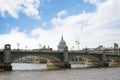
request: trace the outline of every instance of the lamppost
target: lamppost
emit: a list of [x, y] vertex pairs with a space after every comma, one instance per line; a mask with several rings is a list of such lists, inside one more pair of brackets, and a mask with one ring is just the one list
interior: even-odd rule
[[28, 46], [25, 46], [25, 51], [27, 51]]
[[19, 45], [21, 44], [17, 43], [18, 49], [19, 52]]
[[40, 52], [41, 45], [40, 43], [39, 46], [39, 50]]

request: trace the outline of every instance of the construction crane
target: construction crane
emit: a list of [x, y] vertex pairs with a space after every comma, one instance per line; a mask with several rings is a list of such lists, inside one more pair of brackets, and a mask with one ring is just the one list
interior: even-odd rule
[[79, 47], [80, 43], [78, 38], [76, 36], [76, 41], [75, 42], [78, 48], [79, 51]]

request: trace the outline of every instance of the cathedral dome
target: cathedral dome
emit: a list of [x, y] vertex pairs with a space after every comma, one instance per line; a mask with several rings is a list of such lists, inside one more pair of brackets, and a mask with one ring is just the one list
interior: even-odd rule
[[61, 39], [58, 45], [58, 50], [64, 50], [65, 48], [66, 46], [67, 48], [66, 43], [63, 39], [63, 36], [61, 36]]
[[63, 36], [62, 36], [60, 41], [59, 44], [61, 46], [66, 46], [66, 42], [63, 40]]

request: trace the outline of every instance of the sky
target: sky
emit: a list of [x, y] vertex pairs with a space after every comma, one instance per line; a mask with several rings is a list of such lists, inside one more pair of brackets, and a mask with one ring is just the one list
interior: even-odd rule
[[56, 50], [62, 35], [69, 49], [69, 50], [74, 49], [78, 49], [78, 45], [76, 44], [76, 40], [80, 42], [79, 47], [79, 49], [86, 48], [94, 48], [100, 46], [98, 45], [102, 45], [105, 47], [113, 47], [113, 44], [116, 43], [120, 44], [120, 0], [0, 0], [0, 49], [3, 49], [5, 44], [11, 44], [11, 48], [13, 49], [17, 49], [18, 48], [17, 44], [19, 44], [19, 48], [24, 50], [27, 46], [28, 49], [36, 49], [45, 45], [50, 47]]

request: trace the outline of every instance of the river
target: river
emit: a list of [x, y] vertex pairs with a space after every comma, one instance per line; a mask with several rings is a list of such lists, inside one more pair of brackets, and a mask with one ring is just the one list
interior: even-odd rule
[[12, 65], [13, 67], [13, 71], [8, 72], [2, 71], [0, 73], [0, 80], [120, 80], [120, 67], [112, 68], [81, 68], [81, 65], [72, 65], [72, 68], [70, 69], [61, 69], [49, 70], [45, 68], [47, 67], [43, 64], [32, 64], [14, 63]]

